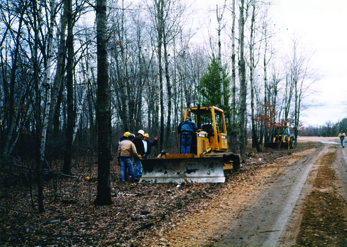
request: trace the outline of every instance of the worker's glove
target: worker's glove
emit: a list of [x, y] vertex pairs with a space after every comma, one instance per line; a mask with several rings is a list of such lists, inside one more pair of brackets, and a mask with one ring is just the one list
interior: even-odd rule
[[139, 159], [141, 159], [143, 157], [140, 155], [138, 155]]

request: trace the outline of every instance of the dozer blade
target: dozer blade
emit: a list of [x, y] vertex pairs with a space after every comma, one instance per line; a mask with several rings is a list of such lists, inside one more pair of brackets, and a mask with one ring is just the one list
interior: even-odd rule
[[179, 183], [185, 181], [201, 183], [224, 183], [225, 181], [224, 173], [223, 168], [223, 157], [204, 157], [200, 158], [186, 158], [152, 159], [142, 160], [143, 172], [142, 178], [140, 180], [141, 183]]

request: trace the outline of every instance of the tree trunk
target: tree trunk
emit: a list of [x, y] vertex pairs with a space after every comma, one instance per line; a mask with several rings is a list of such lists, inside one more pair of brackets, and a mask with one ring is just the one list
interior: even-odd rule
[[124, 28], [125, 20], [125, 16], [124, 0], [122, 0], [122, 47], [121, 45], [122, 50], [123, 68], [123, 77], [124, 103], [124, 111], [123, 116], [124, 120], [123, 122], [123, 126], [126, 130], [130, 129], [129, 116], [130, 112], [129, 109], [129, 105], [128, 86], [127, 67], [127, 63], [125, 45], [126, 47], [125, 40], [125, 26]]
[[36, 97], [35, 108], [36, 132], [36, 156], [37, 168], [36, 166], [38, 189], [38, 208], [40, 213], [44, 212], [43, 197], [43, 181], [42, 176], [43, 168], [43, 164], [41, 161], [41, 154], [40, 150], [41, 142], [40, 144], [41, 136], [41, 95], [39, 81], [38, 50], [39, 40], [38, 15], [37, 4], [36, 0], [33, 0], [32, 4], [33, 16], [34, 40], [35, 38], [34, 45], [34, 56], [33, 60], [34, 64], [34, 81]]
[[257, 152], [261, 151], [259, 144], [258, 139], [256, 128], [255, 118], [254, 93], [254, 70], [255, 66], [254, 49], [254, 36], [255, 16], [255, 4], [253, 1], [252, 6], [252, 16], [251, 20], [250, 39], [249, 49], [250, 55], [250, 64], [249, 68], [250, 72], [250, 78], [249, 76], [250, 81], [251, 93], [251, 111], [252, 131], [252, 147], [256, 148]]
[[295, 125], [294, 132], [294, 138], [295, 136], [294, 143], [294, 147], [298, 146], [297, 145], [297, 138], [298, 134], [299, 120], [300, 115], [301, 99], [302, 88], [300, 84], [300, 88], [298, 88], [298, 80], [295, 80], [295, 107], [294, 114], [295, 112], [294, 119], [294, 127]]
[[[217, 32], [218, 36], [218, 58], [219, 70], [220, 84], [221, 102], [221, 107], [223, 107], [225, 102], [224, 101], [224, 96], [223, 77], [222, 67], [221, 50], [221, 23], [223, 16], [225, 8], [225, 4], [224, 3], [223, 11], [219, 17], [218, 9], [218, 5], [216, 5], [216, 13], [218, 24], [218, 28]], [[228, 102], [227, 103], [228, 105]]]
[[90, 153], [92, 154], [95, 152], [97, 131], [95, 130], [97, 129], [96, 124], [94, 120], [94, 113], [93, 109], [95, 109], [96, 108], [93, 102], [95, 102], [94, 97], [94, 91], [92, 85], [96, 85], [97, 83], [95, 79], [94, 73], [92, 69], [91, 68], [92, 80], [91, 78], [92, 82], [90, 83], [88, 83], [88, 107], [89, 123], [89, 127], [90, 149]]
[[50, 122], [54, 122], [53, 123], [54, 130], [49, 129], [49, 132], [53, 132], [52, 136], [59, 136], [59, 123], [61, 96], [62, 86], [66, 54], [66, 44], [65, 35], [67, 24], [67, 13], [65, 5], [66, 1], [64, 3], [64, 10], [61, 16], [60, 25], [60, 35], [59, 33], [60, 38], [58, 50], [56, 72], [54, 79], [53, 86], [51, 92], [51, 100], [50, 117], [49, 115]]
[[295, 85], [293, 77], [291, 74], [289, 74], [286, 76], [286, 80], [285, 95], [283, 100], [284, 116], [285, 121], [287, 121], [289, 114], [290, 110], [291, 102], [293, 95], [293, 86]]
[[232, 5], [232, 32], [231, 30], [232, 36], [232, 58], [231, 56], [232, 64], [232, 76], [231, 74], [232, 80], [232, 105], [231, 114], [232, 118], [231, 123], [232, 121], [231, 140], [231, 151], [235, 154], [237, 149], [237, 145], [236, 116], [236, 64], [235, 43], [235, 26], [236, 20], [235, 22], [236, 17], [235, 0], [233, 0]]
[[163, 32], [164, 32], [163, 28], [164, 22], [163, 24], [164, 5], [164, 1], [162, 0], [157, 0], [155, 5], [156, 9], [156, 13], [157, 43], [158, 60], [159, 78], [158, 77], [159, 81], [158, 80], [159, 86], [160, 110], [160, 136], [159, 149], [161, 150], [163, 149], [164, 135], [164, 102], [163, 81], [163, 77], [162, 58], [162, 54], [163, 36]]
[[94, 203], [98, 205], [108, 205], [112, 204], [111, 195], [110, 172], [110, 148], [111, 126], [111, 103], [110, 105], [111, 94], [108, 75], [107, 44], [107, 4], [107, 0], [97, 0], [96, 11], [97, 37], [97, 61], [98, 73], [97, 82], [98, 86], [97, 93], [97, 107], [96, 109], [97, 113], [98, 135], [98, 178], [97, 197]]
[[63, 169], [63, 174], [71, 174], [72, 152], [73, 131], [75, 122], [73, 97], [74, 93], [73, 86], [73, 66], [74, 56], [73, 37], [72, 2], [72, 0], [66, 0], [66, 6], [65, 11], [67, 11], [68, 32], [66, 46], [68, 50], [67, 65], [67, 84], [66, 82], [67, 90], [67, 120], [66, 139], [64, 160]]
[[50, 24], [48, 38], [48, 49], [46, 68], [44, 78], [45, 82], [41, 84], [45, 87], [46, 87], [46, 94], [45, 107], [44, 111], [43, 120], [40, 151], [41, 155], [41, 161], [43, 165], [45, 161], [46, 143], [47, 132], [49, 120], [49, 116], [51, 104], [51, 66], [53, 54], [53, 37], [54, 33], [55, 13], [55, 0], [51, 0], [50, 3]]
[[[264, 33], [265, 31], [264, 38], [264, 54], [263, 63], [264, 89], [264, 104], [265, 108], [264, 110], [264, 114], [266, 118], [269, 116], [268, 108], [267, 106], [269, 102], [268, 94], [267, 75], [267, 65], [266, 61], [267, 47], [267, 32], [265, 28]], [[267, 127], [267, 123], [265, 122], [262, 123], [262, 124], [264, 132], [264, 146], [265, 144], [270, 142], [269, 130]]]
[[138, 103], [138, 108], [137, 117], [138, 119], [139, 120], [135, 121], [139, 123], [141, 128], [143, 128], [142, 124], [142, 120], [143, 114], [142, 115], [143, 99], [143, 89], [145, 86], [145, 77], [144, 75], [145, 71], [144, 67], [145, 65], [144, 61], [145, 62], [142, 56], [141, 38], [142, 38], [141, 28], [138, 28], [137, 31], [137, 45], [139, 50], [138, 53], [138, 62], [139, 70], [138, 81], [139, 89], [138, 94], [139, 98]]
[[88, 79], [84, 77], [84, 83], [85, 85], [83, 87], [81, 101], [77, 106], [76, 113], [77, 118], [76, 120], [76, 124], [74, 125], [73, 132], [72, 144], [74, 143], [77, 133], [78, 128], [78, 124], [80, 123], [82, 115], [82, 108], [84, 104], [85, 99], [87, 94], [87, 84]]
[[165, 68], [165, 73], [167, 89], [167, 96], [168, 104], [167, 115], [166, 134], [165, 136], [167, 141], [170, 140], [171, 140], [171, 127], [172, 103], [171, 99], [172, 101], [171, 85], [169, 71], [169, 64], [167, 47], [168, 43], [167, 36], [164, 32], [163, 38], [164, 38], [163, 42], [164, 46], [164, 50]]
[[240, 139], [241, 145], [240, 149], [241, 159], [244, 164], [246, 160], [245, 154], [246, 142], [246, 134], [245, 136], [246, 128], [246, 124], [245, 126], [246, 121], [245, 116], [246, 118], [246, 101], [247, 91], [246, 74], [244, 54], [244, 0], [241, 0], [240, 10], [239, 33], [239, 48], [240, 52], [239, 65], [240, 89]]
[[63, 98], [63, 96], [64, 84], [62, 83], [61, 82], [57, 97], [55, 106], [52, 101], [51, 106], [51, 108], [55, 107], [53, 118], [53, 136], [59, 136], [60, 132], [60, 117], [61, 105]]

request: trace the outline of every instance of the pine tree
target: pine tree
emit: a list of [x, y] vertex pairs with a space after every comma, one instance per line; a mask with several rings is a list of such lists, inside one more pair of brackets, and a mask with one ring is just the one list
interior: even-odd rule
[[198, 92], [197, 101], [203, 106], [216, 106], [224, 110], [226, 117], [229, 117], [230, 111], [229, 100], [230, 96], [230, 92], [229, 85], [231, 80], [225, 68], [223, 68], [222, 75], [223, 73], [224, 104], [222, 107], [221, 102], [221, 90], [219, 70], [219, 65], [217, 60], [213, 54], [211, 62], [206, 71], [203, 75], [197, 88]]

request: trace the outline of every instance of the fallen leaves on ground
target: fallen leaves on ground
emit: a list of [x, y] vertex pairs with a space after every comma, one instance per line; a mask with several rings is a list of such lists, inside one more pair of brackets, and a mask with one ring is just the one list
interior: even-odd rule
[[[271, 150], [250, 155], [247, 160], [247, 164], [243, 164], [240, 172], [227, 175], [227, 181], [223, 184], [199, 184], [195, 183], [169, 184], [145, 184], [120, 181], [119, 167], [112, 161], [111, 175], [112, 193], [113, 204], [109, 206], [97, 206], [93, 204], [97, 191], [97, 164], [90, 165], [82, 159], [73, 161], [76, 165], [72, 173], [77, 177], [55, 177], [45, 182], [44, 201], [45, 212], [40, 214], [37, 210], [37, 193], [34, 188], [31, 196], [28, 182], [6, 184], [2, 183], [0, 194], [0, 221], [2, 225], [0, 232], [0, 245], [25, 245], [29, 246], [36, 245], [49, 246], [60, 245], [79, 246], [83, 245], [122, 246], [151, 245], [143, 241], [149, 236], [161, 236], [172, 229], [184, 219], [209, 207], [211, 201], [223, 193], [223, 189], [234, 185], [254, 175], [254, 170], [273, 162], [277, 158], [287, 156], [294, 152], [298, 152], [311, 147], [315, 144], [309, 144], [290, 151], [275, 151]], [[36, 185], [33, 180], [32, 185], [33, 189]]]

